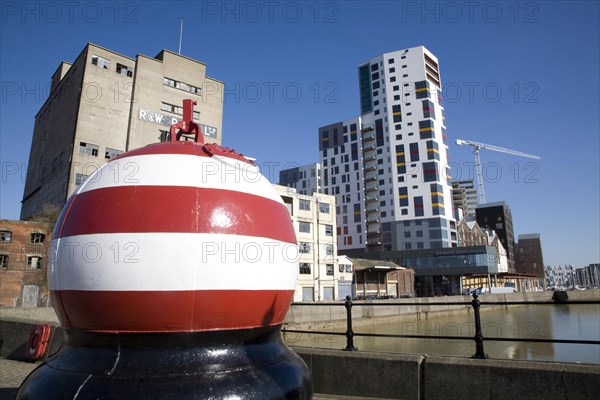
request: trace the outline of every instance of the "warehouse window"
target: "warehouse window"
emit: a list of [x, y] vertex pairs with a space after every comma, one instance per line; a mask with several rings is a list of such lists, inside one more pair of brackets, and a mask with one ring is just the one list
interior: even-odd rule
[[310, 233], [311, 231], [311, 224], [307, 222], [300, 221], [299, 224], [299, 232], [304, 233]]
[[178, 88], [179, 88], [180, 82], [176, 81], [172, 79], [164, 77], [163, 84], [171, 87]]
[[299, 200], [299, 209], [305, 211], [310, 211], [310, 201], [306, 200]]
[[12, 231], [7, 230], [4, 230], [0, 231], [0, 242], [4, 243], [8, 243], [12, 241]]
[[111, 61], [102, 57], [93, 54], [91, 63], [96, 66], [106, 69], [109, 69]]
[[326, 264], [326, 275], [329, 276], [333, 276], [334, 274], [334, 265], [332, 264]]
[[299, 266], [299, 273], [302, 274], [311, 274], [311, 264], [309, 263], [300, 263]]
[[92, 144], [84, 142], [80, 142], [79, 151], [80, 154], [85, 154], [96, 157], [98, 154], [99, 146], [97, 145]]
[[127, 75], [125, 76], [132, 77], [133, 75], [133, 67], [129, 67], [125, 65], [118, 63], [117, 62], [116, 71], [117, 73], [123, 75]]
[[27, 267], [33, 269], [41, 269], [42, 265], [42, 257], [40, 256], [31, 256], [27, 257]]
[[325, 254], [328, 255], [333, 255], [333, 245], [331, 244], [327, 244], [324, 246]]
[[36, 232], [34, 232], [30, 234], [30, 243], [35, 244], [40, 244], [45, 242], [45, 234]]
[[85, 181], [88, 177], [88, 175], [87, 175], [76, 173], [75, 184], [78, 185], [79, 185]]
[[326, 203], [319, 203], [319, 212], [322, 213], [329, 214], [330, 212], [330, 205]]
[[161, 106], [161, 110], [169, 112], [174, 113], [182, 114], [182, 107], [167, 103], [163, 102], [162, 102]]
[[9, 257], [8, 255], [0, 254], [0, 268], [3, 269], [7, 269], [8, 267]]
[[109, 148], [107, 146], [105, 153], [105, 159], [109, 159], [109, 160], [123, 153], [123, 151], [115, 149]]
[[310, 243], [304, 242], [300, 242], [299, 245], [299, 253], [310, 253], [311, 248]]

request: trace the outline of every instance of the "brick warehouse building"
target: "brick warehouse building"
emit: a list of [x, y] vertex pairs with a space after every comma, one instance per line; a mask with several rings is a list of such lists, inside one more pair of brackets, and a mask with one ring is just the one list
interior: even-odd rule
[[47, 222], [0, 220], [0, 307], [43, 307], [51, 305], [47, 282], [47, 259], [48, 247], [51, 239], [53, 224]]

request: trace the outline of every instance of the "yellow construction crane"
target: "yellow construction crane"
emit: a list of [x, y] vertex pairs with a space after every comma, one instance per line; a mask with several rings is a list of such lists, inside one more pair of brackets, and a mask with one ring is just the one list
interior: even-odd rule
[[485, 204], [485, 197], [483, 183], [483, 177], [480, 156], [480, 150], [485, 149], [519, 156], [528, 158], [537, 159], [541, 159], [541, 157], [517, 151], [493, 145], [485, 144], [472, 141], [468, 140], [456, 139], [455, 143], [458, 145], [466, 145], [473, 146], [474, 150], [476, 166], [478, 184], [479, 196], [479, 204]]

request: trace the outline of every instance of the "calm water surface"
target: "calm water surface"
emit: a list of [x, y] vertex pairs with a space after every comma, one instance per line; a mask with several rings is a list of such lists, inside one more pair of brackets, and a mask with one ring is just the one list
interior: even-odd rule
[[[541, 338], [591, 340], [600, 340], [600, 305], [536, 305], [534, 306], [512, 306], [507, 309], [485, 310], [481, 311], [482, 329], [485, 338], [501, 337], [508, 338]], [[485, 351], [491, 358], [555, 361], [600, 364], [600, 345], [541, 343], [501, 342], [486, 341], [484, 345]], [[387, 324], [370, 324], [354, 327], [355, 333], [373, 333], [463, 336], [474, 336], [474, 323], [472, 311], [443, 317], [436, 317], [415, 321], [399, 322]], [[475, 341], [429, 339], [381, 338], [355, 337], [355, 344], [359, 350], [416, 354], [470, 356], [475, 352]], [[343, 336], [307, 334], [285, 334], [286, 342], [291, 345], [330, 348], [344, 348], [346, 342]], [[345, 332], [345, 322], [316, 323], [307, 330], [319, 330], [341, 332]]]

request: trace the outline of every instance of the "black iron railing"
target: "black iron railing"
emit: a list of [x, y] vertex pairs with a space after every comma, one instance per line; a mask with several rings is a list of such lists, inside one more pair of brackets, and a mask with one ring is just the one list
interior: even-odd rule
[[[342, 350], [353, 351], [358, 350], [354, 343], [354, 337], [395, 338], [453, 340], [475, 341], [475, 354], [471, 357], [483, 359], [488, 358], [484, 350], [484, 341], [512, 342], [550, 343], [573, 344], [600, 345], [600, 341], [592, 340], [553, 339], [539, 338], [504, 338], [498, 337], [484, 338], [481, 326], [480, 308], [482, 304], [478, 298], [478, 294], [473, 294], [473, 299], [470, 303], [466, 302], [425, 302], [421, 303], [411, 302], [404, 303], [399, 302], [354, 303], [349, 295], [343, 303], [293, 303], [294, 306], [344, 306], [346, 310], [346, 320], [347, 324], [345, 332], [305, 330], [283, 328], [282, 333], [293, 333], [308, 334], [342, 336], [346, 336], [346, 347]], [[373, 306], [406, 306], [410, 307], [419, 306], [472, 306], [475, 324], [475, 336], [468, 336], [427, 335], [401, 334], [365, 333], [354, 332], [352, 326], [352, 306]], [[588, 304], [600, 304], [600, 301], [565, 300], [559, 296], [554, 296], [554, 301], [486, 301], [482, 305], [500, 305], [504, 306], [517, 305], [543, 305], [566, 304], [571, 305]]]

